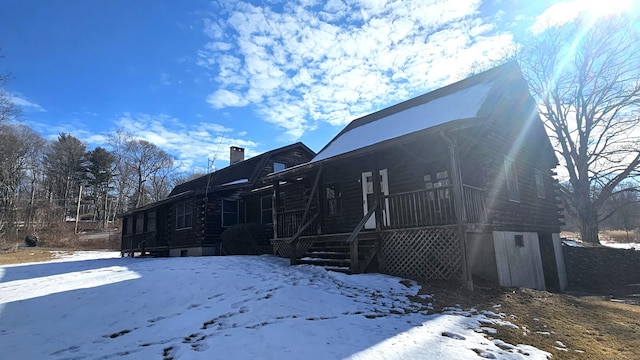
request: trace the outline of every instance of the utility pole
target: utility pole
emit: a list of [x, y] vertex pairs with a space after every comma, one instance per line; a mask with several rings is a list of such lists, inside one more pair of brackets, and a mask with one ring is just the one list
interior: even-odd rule
[[75, 233], [77, 236], [78, 232], [78, 225], [80, 213], [80, 207], [82, 192], [82, 185], [80, 185], [79, 192], [79, 194], [77, 204], [76, 218], [75, 227]]

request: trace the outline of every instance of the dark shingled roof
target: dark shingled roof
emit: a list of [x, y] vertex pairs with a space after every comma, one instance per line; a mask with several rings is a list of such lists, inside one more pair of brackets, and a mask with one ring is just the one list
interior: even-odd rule
[[312, 154], [315, 154], [307, 146], [300, 142], [298, 142], [287, 146], [272, 150], [226, 167], [182, 184], [176, 186], [168, 196], [171, 196], [189, 191], [193, 191], [197, 193], [206, 193], [207, 183], [209, 191], [216, 190], [239, 187], [251, 187], [258, 181], [261, 170], [265, 167], [271, 156], [277, 153], [289, 150], [296, 147], [300, 147]]

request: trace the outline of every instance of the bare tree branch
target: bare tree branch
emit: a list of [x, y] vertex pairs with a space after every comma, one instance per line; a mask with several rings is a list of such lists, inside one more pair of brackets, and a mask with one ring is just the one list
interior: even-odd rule
[[[566, 197], [567, 213], [576, 215], [583, 240], [597, 243], [599, 213], [608, 199], [620, 192], [619, 186], [628, 179], [638, 175], [640, 168], [640, 81], [640, 46], [640, 33], [634, 25], [638, 20], [625, 17], [610, 17], [594, 22], [576, 22], [549, 29], [527, 42], [520, 55], [520, 62], [530, 85], [531, 92], [540, 104], [539, 108], [567, 176], [568, 186], [560, 187]], [[605, 218], [612, 216], [607, 213]]]

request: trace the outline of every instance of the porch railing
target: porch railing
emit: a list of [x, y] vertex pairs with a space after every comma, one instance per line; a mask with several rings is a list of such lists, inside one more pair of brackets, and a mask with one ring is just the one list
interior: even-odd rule
[[155, 243], [156, 232], [146, 232], [148, 233], [127, 235], [122, 236], [121, 243], [121, 252], [128, 252], [136, 250], [143, 250], [147, 247], [154, 247]]
[[[456, 218], [453, 195], [453, 190], [451, 186], [434, 189], [425, 189], [383, 196], [389, 213], [384, 215], [388, 220], [388, 228], [394, 229], [455, 224]], [[465, 223], [486, 223], [487, 218], [486, 213], [485, 193], [483, 189], [463, 184], [463, 199], [465, 203]]]
[[388, 220], [388, 227], [394, 229], [427, 226], [454, 224], [455, 220], [453, 196], [450, 186], [436, 189], [426, 189], [389, 195], [384, 196], [385, 204], [388, 208], [389, 215], [385, 215]]
[[[291, 210], [277, 213], [277, 232], [278, 238], [291, 238], [313, 215], [317, 213], [317, 209], [313, 208], [310, 208], [305, 219], [303, 217], [305, 213], [305, 209]], [[315, 218], [300, 235], [311, 235], [316, 234], [317, 224], [317, 218]]]
[[481, 223], [483, 224], [487, 222], [487, 212], [485, 194], [484, 189], [479, 188], [468, 185], [463, 185], [463, 195], [465, 203], [466, 217], [466, 223]]
[[[380, 203], [383, 213], [384, 229], [398, 229], [431, 226], [448, 225], [456, 224], [456, 217], [452, 187], [448, 186], [434, 189], [423, 189], [415, 191], [386, 195]], [[465, 203], [465, 223], [486, 223], [487, 219], [485, 191], [479, 188], [463, 184], [463, 199]], [[306, 219], [302, 218], [305, 213], [304, 209], [285, 211], [277, 214], [277, 232], [278, 238], [290, 238], [317, 213], [317, 208], [312, 208], [308, 211]], [[310, 223], [306, 229], [299, 235], [317, 235], [319, 217]]]

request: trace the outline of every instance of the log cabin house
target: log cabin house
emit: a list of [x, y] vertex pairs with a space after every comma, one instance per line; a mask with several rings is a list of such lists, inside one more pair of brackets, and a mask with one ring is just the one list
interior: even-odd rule
[[289, 258], [292, 265], [302, 263], [323, 265], [329, 269], [353, 273], [376, 271], [398, 276], [425, 279], [459, 279], [472, 288], [472, 275], [506, 286], [519, 286], [539, 289], [562, 290], [567, 286], [559, 234], [561, 223], [557, 184], [553, 171], [558, 161], [517, 62], [512, 62], [352, 121], [309, 162], [266, 176], [274, 188], [273, 229], [272, 243], [275, 254]]
[[[229, 226], [240, 223], [252, 223], [263, 224], [267, 233], [272, 233], [271, 222], [272, 187], [264, 185], [262, 180], [264, 176], [311, 160], [316, 153], [300, 142], [244, 160], [244, 149], [237, 147], [230, 147], [230, 166], [176, 186], [166, 199], [131, 211], [122, 215], [121, 255], [138, 253], [159, 256], [185, 256], [218, 255], [222, 253], [221, 244], [221, 234]], [[264, 237], [268, 245], [268, 236]]]

